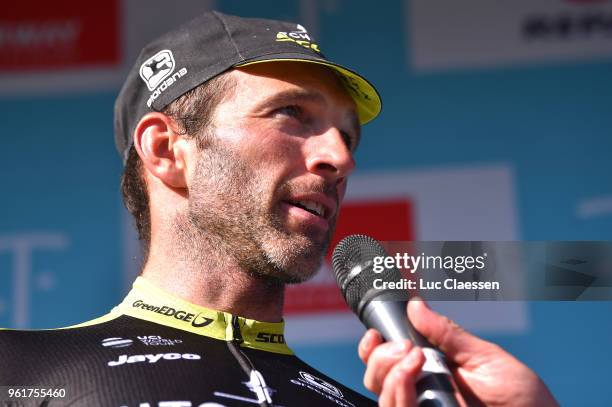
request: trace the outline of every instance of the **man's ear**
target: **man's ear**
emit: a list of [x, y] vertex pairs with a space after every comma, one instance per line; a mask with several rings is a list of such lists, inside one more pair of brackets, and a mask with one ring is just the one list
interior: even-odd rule
[[183, 188], [187, 187], [186, 178], [186, 165], [185, 160], [186, 156], [187, 140], [177, 132], [177, 123], [167, 115], [157, 112], [151, 112], [143, 116], [136, 126], [134, 133], [134, 145], [146, 169], [154, 176], [169, 186], [176, 188]]

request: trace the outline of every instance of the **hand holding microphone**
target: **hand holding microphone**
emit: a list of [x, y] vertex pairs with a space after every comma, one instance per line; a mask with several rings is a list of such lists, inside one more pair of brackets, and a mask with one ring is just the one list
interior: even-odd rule
[[[348, 236], [334, 249], [333, 264], [338, 283], [348, 304], [369, 329], [361, 340], [358, 351], [361, 359], [367, 365], [364, 381], [366, 388], [379, 395], [379, 406], [395, 406], [443, 407], [456, 406], [559, 406], [539, 377], [530, 369], [500, 347], [470, 334], [448, 319], [429, 309], [421, 299], [412, 299], [407, 303], [397, 298], [397, 294], [378, 290], [371, 290], [371, 266], [373, 257], [386, 254], [378, 242], [366, 236]], [[383, 276], [386, 282], [400, 277], [397, 270], [387, 270]], [[450, 369], [446, 368], [445, 358], [450, 365]]]
[[[456, 382], [462, 394], [463, 400], [459, 403], [464, 406], [533, 407], [552, 407], [558, 405], [546, 386], [533, 371], [499, 346], [479, 338], [467, 332], [447, 318], [429, 309], [424, 301], [418, 299], [409, 301], [407, 314], [414, 327], [445, 354]], [[418, 377], [420, 373], [417, 364], [424, 360], [420, 348], [408, 344], [405, 351], [399, 355], [391, 350], [392, 342], [385, 342], [377, 331], [369, 329], [360, 342], [358, 351], [361, 359], [367, 365], [364, 381], [368, 389], [380, 395], [379, 404], [383, 406], [419, 406], [416, 401]]]

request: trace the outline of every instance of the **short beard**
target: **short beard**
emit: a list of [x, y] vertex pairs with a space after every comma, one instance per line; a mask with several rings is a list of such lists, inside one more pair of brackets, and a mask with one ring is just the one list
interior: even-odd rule
[[[305, 235], [288, 232], [266, 198], [272, 195], [275, 187], [271, 180], [245, 164], [241, 158], [211, 137], [201, 151], [190, 190], [188, 209], [184, 222], [178, 222], [177, 227], [192, 229], [191, 238], [201, 239], [210, 250], [214, 250], [216, 256], [224, 256], [250, 276], [261, 280], [267, 285], [276, 285], [300, 283], [312, 277], [320, 267], [322, 259], [331, 239], [332, 227], [321, 242], [315, 242]], [[195, 249], [200, 252], [191, 254], [204, 260], [212, 254], [199, 251], [193, 241], [183, 241], [185, 249]], [[292, 189], [291, 185], [283, 184], [278, 192], [286, 193]]]

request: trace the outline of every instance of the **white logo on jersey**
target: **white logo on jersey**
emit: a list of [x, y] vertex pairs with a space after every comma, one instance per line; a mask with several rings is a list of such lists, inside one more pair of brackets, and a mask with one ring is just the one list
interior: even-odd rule
[[133, 344], [133, 340], [129, 339], [125, 339], [118, 337], [115, 337], [111, 338], [107, 338], [102, 341], [102, 347], [118, 348], [130, 346]]
[[338, 388], [331, 384], [311, 374], [306, 372], [300, 371], [299, 373], [301, 378], [305, 380], [311, 384], [339, 398], [343, 398], [343, 394]]
[[326, 381], [310, 373], [299, 371], [300, 378], [296, 379], [290, 380], [291, 383], [304, 387], [316, 392], [330, 400], [334, 401], [338, 405], [344, 407], [355, 407], [354, 404], [345, 399], [343, 393], [337, 387]]
[[249, 381], [244, 383], [249, 389], [256, 394], [258, 403], [266, 402], [271, 403], [272, 401], [271, 394], [273, 390], [269, 388], [266, 384], [264, 379], [262, 375], [259, 371], [253, 369], [251, 372]]
[[151, 364], [157, 363], [160, 359], [167, 360], [178, 360], [182, 359], [189, 360], [200, 360], [202, 356], [195, 354], [190, 354], [168, 353], [165, 354], [161, 353], [160, 354], [132, 355], [131, 356], [125, 355], [120, 355], [118, 360], [108, 362], [108, 366], [112, 367], [126, 364], [130, 364], [143, 362], [147, 362]]
[[149, 346], [172, 346], [179, 343], [183, 343], [181, 339], [165, 339], [158, 335], [150, 335], [146, 336], [136, 336], [144, 345]]
[[[147, 335], [143, 336], [137, 336], [136, 338], [142, 343], [147, 346], [173, 346], [177, 344], [182, 343], [182, 339], [167, 339], [162, 337], [158, 335]], [[131, 339], [126, 339], [119, 337], [113, 337], [102, 340], [102, 346], [106, 348], [119, 348], [131, 346], [135, 341]]]
[[215, 390], [214, 395], [221, 398], [225, 398], [255, 404], [260, 404], [266, 402], [272, 405], [272, 394], [275, 390], [267, 386], [263, 376], [258, 370], [252, 369], [250, 375], [250, 380], [242, 383], [248, 387], [248, 389], [256, 394], [257, 399], [253, 399], [233, 394], [216, 391]]

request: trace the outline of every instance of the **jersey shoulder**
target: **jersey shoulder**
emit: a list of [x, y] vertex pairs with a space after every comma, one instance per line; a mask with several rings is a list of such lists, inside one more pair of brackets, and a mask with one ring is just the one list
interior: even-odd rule
[[0, 385], [18, 384], [29, 383], [33, 380], [44, 379], [51, 377], [61, 378], [70, 371], [78, 371], [80, 365], [85, 369], [93, 362], [102, 362], [104, 347], [104, 339], [108, 338], [115, 339], [123, 334], [128, 327], [140, 324], [132, 318], [120, 315], [109, 314], [84, 323], [62, 328], [34, 330], [0, 329]]
[[48, 332], [64, 330], [83, 327], [95, 325], [100, 324], [119, 318], [122, 314], [115, 312], [109, 312], [109, 313], [99, 317], [78, 324], [70, 325], [66, 327], [53, 328], [43, 329], [24, 329], [26, 330], [0, 327], [0, 335], [7, 332]]

